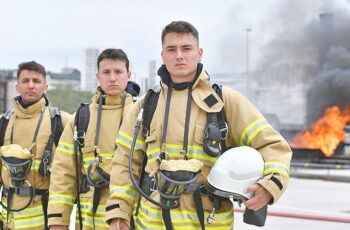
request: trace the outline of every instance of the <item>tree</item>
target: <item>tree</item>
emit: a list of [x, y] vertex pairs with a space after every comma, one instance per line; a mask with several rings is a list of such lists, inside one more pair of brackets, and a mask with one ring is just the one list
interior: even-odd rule
[[56, 106], [61, 110], [65, 111], [69, 113], [74, 113], [82, 102], [87, 103], [89, 103], [93, 93], [86, 91], [78, 91], [70, 89], [66, 89], [62, 87], [58, 87], [58, 88], [51, 90], [48, 91], [47, 95], [49, 99], [52, 106]]

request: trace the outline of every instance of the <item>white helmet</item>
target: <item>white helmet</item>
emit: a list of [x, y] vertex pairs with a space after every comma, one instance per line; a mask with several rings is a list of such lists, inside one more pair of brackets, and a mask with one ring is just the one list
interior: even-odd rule
[[251, 193], [247, 193], [243, 191], [249, 186], [256, 183], [259, 178], [262, 178], [264, 169], [264, 161], [261, 155], [258, 151], [253, 148], [245, 146], [230, 149], [224, 152], [218, 159], [212, 168], [208, 176], [209, 187], [208, 189], [213, 193], [219, 196], [241, 200], [241, 196], [249, 199], [254, 195]]

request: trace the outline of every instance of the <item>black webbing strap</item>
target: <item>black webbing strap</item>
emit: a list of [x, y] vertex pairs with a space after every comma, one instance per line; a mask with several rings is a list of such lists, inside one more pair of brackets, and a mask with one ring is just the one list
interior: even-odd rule
[[89, 104], [83, 103], [82, 102], [76, 113], [75, 120], [75, 125], [78, 137], [77, 144], [79, 145], [79, 149], [80, 148], [84, 147], [85, 143], [85, 134], [87, 130], [89, 122], [90, 117], [90, 113]]
[[94, 187], [93, 200], [93, 216], [95, 216], [96, 211], [100, 200], [101, 188]]
[[9, 221], [10, 211], [12, 203], [13, 197], [13, 192], [12, 194], [11, 189], [9, 193], [7, 196], [7, 224], [6, 224], [8, 227]]
[[159, 98], [160, 90], [156, 90], [150, 89], [145, 96], [143, 104], [143, 109], [144, 109], [142, 117], [143, 119], [143, 128], [142, 132], [144, 137], [146, 137], [149, 135], [150, 129], [150, 124], [152, 120], [154, 113], [156, 109], [158, 100]]
[[171, 220], [170, 209], [166, 209], [162, 208], [162, 216], [166, 229], [167, 230], [173, 230], [172, 222]]
[[57, 107], [52, 107], [50, 106], [49, 108], [51, 120], [51, 134], [52, 132], [54, 142], [56, 146], [57, 147], [59, 140], [63, 131], [63, 127], [62, 122], [60, 111]]
[[[221, 131], [228, 128], [226, 122], [227, 121], [226, 118], [224, 107], [223, 107], [221, 111], [218, 113], [217, 114], [218, 121], [219, 125], [219, 127]], [[224, 102], [223, 97], [222, 91], [222, 87], [217, 84], [213, 84], [212, 87], [218, 95], [223, 102]], [[225, 152], [227, 148], [226, 146], [226, 142], [225, 141], [226, 137], [222, 137], [221, 142], [221, 146], [222, 152]], [[227, 131], [228, 133], [228, 130]], [[227, 133], [226, 134], [227, 136]]]
[[100, 129], [101, 123], [102, 109], [103, 95], [100, 95], [98, 101], [98, 106], [99, 104], [98, 109], [97, 120], [96, 124], [95, 137], [94, 143], [95, 151], [94, 150], [95, 157], [97, 156], [96, 153], [96, 147], [99, 146]]
[[48, 193], [48, 189], [35, 189], [31, 187], [3, 187], [2, 191], [2, 195], [6, 197], [10, 194], [14, 194], [20, 196], [29, 196], [27, 197], [39, 195], [44, 195]]
[[[41, 122], [42, 124], [43, 117], [45, 110], [43, 110], [40, 115], [35, 131], [32, 143], [36, 143], [37, 138], [39, 130], [40, 130]], [[13, 135], [13, 132], [12, 133]], [[12, 141], [11, 142], [12, 144]]]
[[[75, 161], [76, 186], [76, 199], [78, 214], [79, 226], [81, 230], [83, 228], [82, 223], [82, 218], [80, 200], [80, 179], [79, 181], [80, 173], [79, 174], [80, 166], [80, 160], [82, 156], [81, 148], [84, 147], [85, 143], [85, 137], [86, 131], [88, 127], [90, 116], [89, 104], [82, 103], [78, 109], [76, 113], [75, 120], [75, 132], [76, 138], [74, 143]], [[80, 157], [78, 156], [80, 153]]]
[[51, 134], [45, 147], [44, 151], [39, 167], [39, 174], [45, 177], [48, 175], [49, 171], [49, 166], [51, 165], [53, 148], [53, 146], [54, 142], [56, 147], [57, 147], [59, 139], [62, 133], [63, 129], [63, 127], [60, 112], [58, 108], [56, 107], [49, 107], [50, 116], [51, 120]]
[[[98, 102], [98, 110], [96, 126], [95, 134], [94, 147], [94, 151], [95, 157], [98, 157], [98, 153], [96, 151], [96, 147], [100, 146], [99, 145], [100, 129], [101, 125], [102, 109], [103, 100], [103, 96], [102, 93], [99, 97]], [[94, 187], [93, 198], [93, 209], [92, 209], [94, 225], [95, 227], [95, 215], [100, 199], [101, 190], [100, 188]]]
[[198, 189], [193, 193], [193, 198], [197, 214], [199, 222], [200, 222], [201, 228], [203, 230], [205, 230], [204, 218], [204, 214], [203, 205], [201, 197], [201, 191], [202, 190]]
[[47, 192], [45, 193], [41, 196], [41, 200], [43, 209], [45, 224], [45, 230], [49, 230], [48, 221], [48, 215], [47, 211], [48, 205], [48, 194]]
[[190, 121], [191, 107], [191, 101], [192, 89], [192, 85], [191, 85], [188, 90], [187, 104], [186, 109], [185, 125], [184, 130], [184, 138], [183, 149], [185, 153], [187, 153], [188, 147], [188, 139], [189, 125]]
[[12, 109], [8, 110], [1, 116], [0, 121], [0, 146], [3, 146], [4, 142], [4, 138], [5, 136], [6, 130], [9, 120], [12, 115], [14, 111], [15, 110]]
[[[162, 133], [162, 137], [161, 148], [163, 148], [163, 146], [166, 142], [167, 133], [168, 123], [169, 116], [170, 106], [172, 91], [172, 87], [169, 87], [168, 90], [167, 94], [165, 110], [164, 115], [163, 128]], [[160, 158], [161, 159], [165, 159], [165, 152], [164, 154], [163, 149], [161, 149]]]
[[[78, 213], [78, 217], [80, 230], [82, 230], [82, 216], [81, 212], [80, 197], [80, 187], [79, 172], [80, 166], [79, 162], [78, 151], [79, 151], [81, 155], [81, 153], [77, 143], [74, 144], [75, 158], [75, 165], [76, 183], [76, 200]], [[75, 142], [77, 142], [76, 140]]]

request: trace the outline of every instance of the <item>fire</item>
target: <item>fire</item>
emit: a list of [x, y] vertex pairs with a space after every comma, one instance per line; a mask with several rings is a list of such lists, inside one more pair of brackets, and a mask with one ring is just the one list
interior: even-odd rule
[[346, 107], [341, 109], [337, 106], [334, 106], [327, 108], [323, 116], [313, 123], [310, 130], [306, 130], [302, 131], [295, 136], [290, 144], [294, 148], [298, 148], [319, 149], [323, 152], [325, 156], [330, 157], [333, 153], [341, 141], [343, 141], [346, 139], [346, 135], [344, 129], [346, 125], [350, 120], [350, 107]]

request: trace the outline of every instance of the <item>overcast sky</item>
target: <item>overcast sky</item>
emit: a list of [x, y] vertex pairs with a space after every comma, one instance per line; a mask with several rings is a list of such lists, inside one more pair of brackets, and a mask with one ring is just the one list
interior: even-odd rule
[[174, 20], [187, 20], [198, 28], [200, 35], [200, 45], [204, 50], [204, 57], [203, 62], [209, 71], [220, 72], [243, 72], [246, 67], [247, 28], [251, 28], [249, 35], [250, 68], [256, 68], [264, 56], [263, 49], [264, 45], [275, 39], [278, 33], [283, 29], [300, 30], [293, 21], [301, 23], [317, 18], [320, 13], [337, 9], [342, 9], [350, 12], [350, 0], [215, 0], [178, 0], [174, 1], [160, 0], [66, 0], [0, 0], [0, 69], [16, 68], [19, 62], [35, 60], [43, 64], [48, 70], [59, 71], [65, 64], [66, 59], [68, 66], [83, 69], [83, 48], [94, 47], [102, 49], [112, 47], [124, 49], [133, 63], [133, 69], [138, 75], [147, 76], [147, 68], [149, 60], [156, 60], [161, 64], [160, 53], [161, 47], [160, 38], [161, 30], [165, 25]]

